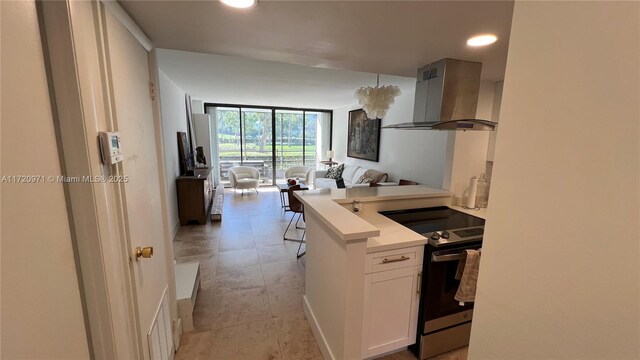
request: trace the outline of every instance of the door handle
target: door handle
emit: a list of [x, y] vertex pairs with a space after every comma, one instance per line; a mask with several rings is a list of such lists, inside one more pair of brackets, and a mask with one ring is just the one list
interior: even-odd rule
[[422, 271], [419, 271], [417, 275], [417, 288], [416, 292], [419, 297], [421, 292], [422, 275]]
[[136, 260], [140, 260], [140, 258], [152, 258], [153, 256], [153, 247], [151, 246], [145, 247], [143, 248], [139, 246], [135, 248], [135, 252]]

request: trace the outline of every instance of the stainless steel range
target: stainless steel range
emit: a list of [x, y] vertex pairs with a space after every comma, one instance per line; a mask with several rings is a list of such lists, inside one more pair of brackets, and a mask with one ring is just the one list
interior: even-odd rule
[[424, 290], [420, 303], [419, 318], [416, 344], [409, 348], [422, 360], [466, 345], [469, 341], [473, 308], [473, 303], [460, 304], [454, 297], [460, 284], [456, 277], [459, 260], [465, 259], [466, 249], [479, 249], [482, 244], [485, 220], [445, 207], [429, 208], [381, 212], [381, 214], [421, 234], [429, 239], [425, 249], [422, 289]]

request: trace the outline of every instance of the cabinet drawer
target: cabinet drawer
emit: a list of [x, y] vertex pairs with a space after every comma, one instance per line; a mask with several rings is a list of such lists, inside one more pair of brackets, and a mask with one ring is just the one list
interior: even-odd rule
[[366, 273], [371, 273], [408, 267], [419, 265], [423, 263], [424, 246], [417, 246], [415, 247], [405, 248], [380, 252], [368, 254], [365, 262], [366, 270], [365, 268]]

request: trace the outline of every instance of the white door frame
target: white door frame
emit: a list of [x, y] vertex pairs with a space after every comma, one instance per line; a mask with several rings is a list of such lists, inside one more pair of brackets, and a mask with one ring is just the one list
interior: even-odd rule
[[158, 162], [158, 166], [160, 174], [160, 185], [164, 232], [166, 236], [165, 240], [165, 252], [167, 256], [166, 260], [167, 266], [170, 270], [167, 275], [169, 297], [172, 320], [172, 325], [174, 341], [174, 347], [176, 352], [180, 342], [182, 326], [176, 326], [177, 319], [179, 319], [176, 292], [176, 284], [174, 266], [174, 256], [173, 239], [176, 235], [173, 231], [173, 225], [170, 220], [169, 212], [168, 187], [166, 174], [164, 150], [165, 149], [161, 113], [159, 82], [159, 75], [156, 50], [154, 47], [149, 53], [149, 66], [151, 86], [153, 112], [155, 123], [155, 132]]
[[[101, 164], [97, 136], [98, 132], [116, 130], [109, 80], [110, 67], [105, 52], [104, 9], [97, 0], [89, 1], [50, 1], [39, 2], [38, 6], [55, 122], [59, 132], [64, 175], [71, 177], [78, 176], [105, 177], [122, 174], [122, 165], [108, 166]], [[74, 245], [77, 249], [82, 295], [91, 356], [96, 359], [143, 358], [142, 346], [147, 346], [145, 332], [139, 328], [134, 284], [129, 264], [133, 257], [127, 234], [122, 183], [80, 182], [65, 184]], [[165, 178], [161, 176], [161, 196], [166, 237], [168, 269], [173, 269], [172, 235], [169, 230]], [[163, 147], [157, 96], [153, 101], [156, 124], [157, 152], [162, 175], [164, 171]], [[105, 1], [105, 7], [119, 13], [117, 17], [130, 32], [133, 22], [115, 2]], [[172, 319], [177, 319], [174, 272], [168, 270], [168, 277]], [[157, 83], [157, 66], [152, 52], [150, 65], [151, 81]], [[128, 25], [123, 20], [123, 14], [131, 21]], [[148, 50], [151, 45], [149, 41], [144, 47]]]

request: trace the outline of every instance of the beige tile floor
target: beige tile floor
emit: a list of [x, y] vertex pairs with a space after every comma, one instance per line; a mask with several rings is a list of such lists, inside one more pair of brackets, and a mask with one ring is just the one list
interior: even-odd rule
[[[296, 261], [297, 243], [283, 242], [282, 236], [291, 215], [282, 211], [277, 188], [261, 188], [259, 195], [247, 193], [243, 196], [234, 194], [230, 189], [226, 192], [222, 222], [181, 227], [174, 241], [174, 251], [177, 262], [199, 261], [201, 268], [201, 289], [198, 295], [194, 311], [194, 331], [183, 335], [181, 345], [176, 355], [176, 360], [197, 359], [251, 360], [288, 360], [323, 359], [302, 309], [302, 296], [304, 292], [304, 257]], [[465, 360], [467, 356], [466, 347], [434, 358], [438, 360]], [[388, 360], [403, 360], [416, 359], [407, 350], [382, 358]], [[288, 233], [288, 237], [300, 237], [303, 231], [293, 229]]]

